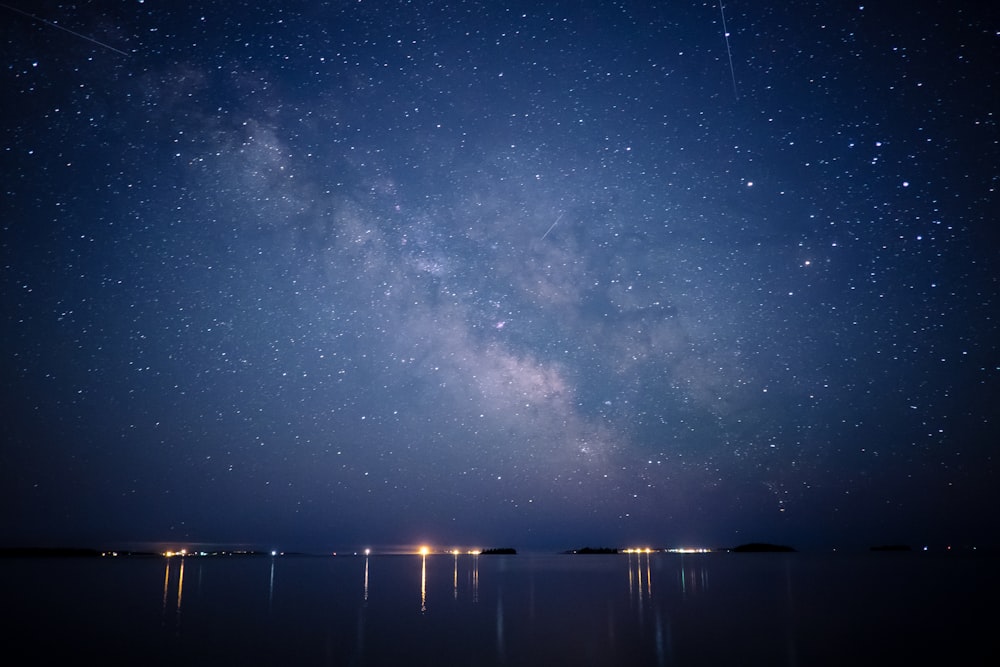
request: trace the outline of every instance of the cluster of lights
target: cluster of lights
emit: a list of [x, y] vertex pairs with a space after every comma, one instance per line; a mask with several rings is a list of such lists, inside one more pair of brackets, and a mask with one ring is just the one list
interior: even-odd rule
[[[225, 556], [238, 555], [236, 556], [249, 555], [254, 555], [258, 552], [244, 551], [246, 550], [213, 552], [199, 551], [189, 551], [186, 549], [181, 549], [176, 551], [170, 550], [162, 552], [163, 556], [168, 558], [177, 557], [189, 557]], [[274, 556], [283, 555], [283, 552], [275, 551], [271, 551], [269, 555]]]
[[640, 554], [644, 553], [647, 554], [652, 553], [657, 550], [646, 547], [647, 548], [627, 548], [623, 550], [624, 553], [629, 554]]
[[[481, 554], [482, 550], [478, 548], [464, 549], [454, 548], [440, 553], [447, 553], [456, 556], [461, 554], [476, 555]], [[435, 551], [430, 547], [426, 545], [423, 545], [418, 548], [417, 554], [424, 556], [431, 555]]]

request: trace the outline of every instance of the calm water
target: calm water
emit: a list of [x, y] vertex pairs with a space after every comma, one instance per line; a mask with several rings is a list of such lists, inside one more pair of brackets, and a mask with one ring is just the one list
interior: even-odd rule
[[4, 655], [31, 655], [26, 664], [48, 664], [67, 655], [85, 663], [219, 665], [753, 665], [968, 664], [1000, 664], [996, 604], [1000, 590], [997, 558], [886, 553], [853, 555], [759, 554], [532, 556], [418, 556], [141, 559], [0, 559]]

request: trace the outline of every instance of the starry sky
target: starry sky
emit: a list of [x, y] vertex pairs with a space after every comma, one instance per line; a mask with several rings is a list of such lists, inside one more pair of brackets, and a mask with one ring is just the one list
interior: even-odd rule
[[905, 9], [842, 3], [487, 1], [133, 2], [13, 2], [1, 6], [0, 392], [0, 542], [11, 545], [224, 544], [323, 550], [431, 543], [557, 549], [594, 545], [720, 546], [763, 540], [808, 547], [998, 543], [1000, 378], [998, 307], [998, 12], [959, 2], [919, 0]]

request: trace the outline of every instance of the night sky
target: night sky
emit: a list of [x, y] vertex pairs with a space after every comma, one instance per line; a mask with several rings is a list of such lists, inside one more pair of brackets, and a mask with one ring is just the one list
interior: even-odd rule
[[765, 540], [809, 548], [1000, 543], [1000, 333], [998, 200], [1000, 13], [971, 3], [726, 3], [706, 2], [379, 2], [21, 2], [1, 5], [0, 244], [2, 427], [0, 431], [0, 545], [212, 544], [327, 551], [430, 543], [547, 549], [629, 544], [721, 546]]

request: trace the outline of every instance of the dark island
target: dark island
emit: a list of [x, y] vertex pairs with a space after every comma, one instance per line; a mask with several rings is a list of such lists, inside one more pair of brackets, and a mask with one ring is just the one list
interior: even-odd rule
[[730, 548], [726, 551], [738, 553], [787, 553], [796, 552], [795, 549], [789, 546], [764, 543], [749, 543]]
[[483, 549], [480, 553], [480, 555], [516, 555], [517, 553], [516, 549], [508, 547], [504, 548], [495, 548]]
[[563, 552], [566, 554], [580, 554], [584, 555], [597, 554], [618, 554], [618, 548], [593, 548], [588, 546], [579, 549]]

